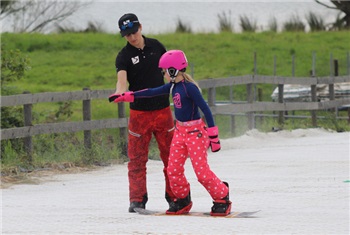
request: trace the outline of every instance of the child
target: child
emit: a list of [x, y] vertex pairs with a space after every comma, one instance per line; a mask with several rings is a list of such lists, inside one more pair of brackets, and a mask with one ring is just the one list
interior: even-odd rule
[[[161, 56], [158, 67], [162, 68], [166, 79], [171, 82], [156, 88], [152, 88], [134, 92], [126, 92], [121, 95], [110, 95], [110, 101], [119, 102], [132, 102], [138, 98], [152, 97], [171, 93], [173, 98], [176, 122], [176, 127], [170, 150], [169, 162], [167, 170], [169, 178], [171, 190], [177, 198], [171, 203], [169, 209], [165, 212], [168, 214], [185, 214], [189, 212], [192, 206], [190, 191], [190, 186], [184, 174], [184, 163], [189, 155], [198, 180], [206, 189], [213, 199], [213, 204], [210, 214], [214, 216], [224, 216], [230, 213], [231, 209], [231, 202], [229, 199], [229, 188], [227, 183], [220, 180], [211, 170], [207, 161], [207, 150], [210, 145], [212, 152], [217, 152], [221, 148], [218, 136], [218, 128], [215, 124], [209, 107], [203, 98], [200, 89], [195, 81], [185, 71], [188, 64], [185, 54], [179, 50], [170, 50]], [[198, 108], [200, 108], [204, 114], [208, 128], [202, 120]]]

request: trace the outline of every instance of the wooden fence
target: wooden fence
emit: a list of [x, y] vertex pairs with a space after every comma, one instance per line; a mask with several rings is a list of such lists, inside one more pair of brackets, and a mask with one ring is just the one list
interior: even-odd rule
[[[244, 76], [201, 80], [197, 82], [203, 90], [208, 88], [208, 103], [214, 115], [229, 115], [233, 117], [239, 113], [245, 113], [248, 121], [248, 128], [251, 129], [255, 127], [255, 112], [278, 111], [279, 123], [283, 123], [286, 111], [301, 110], [307, 110], [311, 111], [312, 120], [313, 126], [317, 125], [316, 110], [327, 110], [350, 104], [350, 98], [335, 99], [334, 94], [334, 84], [339, 83], [350, 82], [350, 75], [336, 77], [332, 76], [328, 77], [306, 77], [302, 78], [271, 76], [248, 75]], [[28, 154], [32, 153], [32, 136], [43, 134], [84, 131], [84, 143], [86, 148], [91, 148], [91, 130], [111, 128], [120, 128], [120, 136], [125, 139], [127, 134], [127, 127], [128, 119], [125, 114], [125, 103], [118, 103], [118, 117], [109, 119], [97, 120], [91, 120], [91, 99], [105, 99], [107, 104], [107, 97], [115, 90], [90, 90], [85, 87], [82, 91], [64, 92], [52, 92], [32, 94], [28, 93], [10, 96], [1, 96], [1, 107], [17, 106], [24, 105], [24, 127], [10, 128], [1, 130], [1, 140], [20, 138], [24, 139], [25, 147]], [[48, 123], [32, 125], [32, 105], [37, 103], [52, 102], [77, 101], [78, 100], [82, 101], [83, 113], [83, 120], [78, 122]], [[285, 84], [297, 84], [311, 86], [311, 102], [284, 102], [283, 95], [283, 89]], [[216, 103], [216, 88], [221, 87], [230, 87], [231, 90], [235, 85], [246, 85], [247, 92], [246, 100], [238, 102], [233, 100], [230, 94], [230, 102], [218, 105]], [[279, 96], [278, 102], [260, 102], [256, 100], [256, 96], [254, 88], [256, 84], [274, 84], [278, 86]], [[317, 101], [316, 88], [318, 84], [327, 84], [329, 87], [329, 101]]]

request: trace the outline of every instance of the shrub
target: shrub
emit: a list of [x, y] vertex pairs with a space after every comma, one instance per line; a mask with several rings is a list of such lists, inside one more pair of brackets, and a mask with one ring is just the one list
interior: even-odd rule
[[[3, 44], [1, 44], [1, 53], [2, 51], [1, 60], [1, 95], [10, 95], [15, 94], [18, 92], [17, 88], [9, 86], [8, 85], [10, 82], [22, 79], [26, 71], [30, 69], [29, 63], [29, 59], [22, 54], [20, 50], [9, 50], [5, 49]], [[1, 128], [5, 128], [18, 127], [23, 126], [23, 107], [1, 107]], [[5, 156], [11, 155], [18, 154], [22, 151], [23, 147], [22, 142], [18, 139], [14, 139], [10, 140], [1, 140], [1, 150], [2, 162]]]
[[305, 30], [305, 26], [303, 22], [302, 22], [298, 16], [294, 15], [290, 20], [284, 23], [283, 27], [283, 31], [292, 32], [296, 32], [300, 31], [304, 32]]
[[319, 16], [311, 12], [306, 16], [306, 18], [310, 28], [310, 31], [324, 31], [326, 28], [324, 22], [324, 20]]
[[178, 33], [192, 33], [192, 30], [189, 24], [187, 24], [183, 23], [181, 19], [179, 18], [178, 17], [177, 24], [175, 32]]
[[272, 32], [277, 32], [278, 30], [278, 25], [277, 21], [275, 17], [274, 17], [270, 19], [268, 23], [268, 30]]
[[337, 16], [337, 17], [334, 23], [332, 24], [331, 25], [331, 30], [338, 31], [345, 30], [347, 29], [346, 22], [344, 21], [342, 16], [340, 15], [343, 13], [339, 13]]
[[232, 32], [234, 31], [232, 22], [231, 21], [231, 11], [228, 12], [229, 16], [227, 16], [225, 12], [222, 12], [222, 15], [218, 14], [219, 22], [219, 26], [220, 32]]
[[78, 30], [71, 26], [67, 27], [67, 26], [56, 25], [56, 31], [59, 33], [101, 33], [105, 32], [105, 31], [102, 26], [102, 23], [94, 22], [89, 21], [87, 26], [85, 29], [79, 30]]
[[240, 25], [243, 32], [256, 32], [257, 28], [257, 25], [256, 20], [253, 20], [248, 17], [249, 16], [243, 15], [245, 16], [240, 16]]

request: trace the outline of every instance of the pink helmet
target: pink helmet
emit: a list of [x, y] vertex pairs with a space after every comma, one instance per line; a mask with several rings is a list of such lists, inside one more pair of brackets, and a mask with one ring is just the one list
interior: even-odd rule
[[177, 70], [181, 70], [185, 69], [188, 65], [188, 62], [186, 56], [184, 52], [180, 50], [169, 50], [161, 56], [159, 63], [159, 67], [165, 69], [174, 68]]

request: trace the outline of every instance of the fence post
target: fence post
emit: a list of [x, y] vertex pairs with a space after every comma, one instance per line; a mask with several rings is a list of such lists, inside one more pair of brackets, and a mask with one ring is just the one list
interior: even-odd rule
[[[334, 83], [328, 85], [329, 93], [329, 99], [331, 100], [335, 100]], [[334, 77], [338, 76], [338, 61], [336, 60], [333, 61], [334, 67], [333, 65], [334, 71], [334, 73], [332, 73], [332, 77]], [[336, 110], [337, 109], [333, 108], [329, 110], [332, 112], [335, 112]]]
[[[278, 84], [278, 102], [280, 103], [284, 103], [284, 84]], [[281, 127], [284, 123], [284, 111], [279, 111], [278, 114], [278, 123]], [[294, 77], [294, 54], [292, 57], [292, 73]], [[276, 67], [276, 58], [275, 56], [274, 63]], [[274, 70], [274, 76], [276, 76], [276, 70]]]
[[[32, 126], [32, 104], [25, 104], [24, 107], [24, 126]], [[30, 136], [28, 137], [23, 138], [24, 146], [26, 152], [28, 157], [28, 161], [31, 162], [32, 162], [32, 150], [33, 152], [32, 137]], [[23, 94], [30, 94], [30, 92], [28, 91], [24, 91]]]
[[191, 69], [191, 73], [190, 73], [192, 78], [194, 79], [194, 65], [195, 64], [191, 63], [189, 64]]
[[[255, 82], [253, 86], [253, 84], [247, 84], [247, 99], [248, 103], [254, 103], [256, 99], [256, 85]], [[251, 130], [255, 128], [255, 117], [254, 112], [247, 112], [248, 125], [248, 129]], [[254, 78], [257, 73], [257, 54], [258, 53], [254, 52], [254, 74], [252, 75], [253, 81], [254, 79]]]
[[[295, 75], [295, 56], [293, 53], [292, 58], [292, 76], [294, 79]], [[292, 111], [292, 116], [296, 115], [295, 114], [295, 110]], [[294, 126], [294, 118], [292, 118], [292, 122]]]
[[[316, 54], [317, 53], [313, 52], [312, 57], [312, 67], [311, 76], [314, 77], [316, 76]], [[316, 85], [311, 85], [311, 101], [313, 102], [317, 102]], [[316, 112], [317, 111], [313, 110], [311, 111], [312, 125], [312, 126], [316, 127], [317, 125], [317, 117]]]
[[[91, 121], [91, 102], [90, 98], [87, 100], [83, 100], [83, 121]], [[85, 130], [84, 133], [84, 143], [85, 149], [91, 150], [91, 130]], [[84, 91], [90, 91], [90, 89], [88, 88], [83, 88]]]
[[[261, 102], [263, 101], [263, 90], [262, 88], [258, 88], [258, 101]], [[261, 111], [258, 113], [260, 114], [259, 117], [260, 115], [259, 119], [259, 123], [262, 127], [263, 123], [263, 115], [262, 117], [263, 112]]]
[[[284, 103], [284, 84], [278, 84], [278, 102], [280, 103]], [[285, 124], [284, 123], [284, 111], [279, 111], [278, 118], [278, 123], [281, 125]]]
[[[234, 135], [235, 135], [236, 124], [235, 119], [235, 115], [233, 114], [230, 115], [231, 125], [230, 124], [231, 128], [231, 134]], [[230, 102], [231, 104], [234, 103], [234, 95], [233, 86], [234, 85], [230, 86]]]
[[215, 106], [215, 99], [216, 101], [215, 97], [215, 93], [216, 93], [215, 87], [213, 88], [209, 88], [208, 91], [208, 105], [211, 106]]
[[[246, 85], [247, 89], [247, 102], [251, 104], [255, 101], [254, 100], [253, 85], [252, 84], [248, 84]], [[248, 124], [248, 129], [251, 130], [253, 129], [255, 125], [254, 124], [254, 112], [247, 112]]]
[[[208, 103], [209, 107], [211, 107], [215, 106], [216, 100], [216, 91], [215, 87], [212, 87], [208, 89]], [[216, 114], [213, 114], [214, 121], [216, 118]]]
[[236, 130], [235, 132], [236, 128], [236, 123], [234, 114], [233, 114], [229, 117], [231, 117], [231, 134], [234, 135], [236, 134]]
[[311, 76], [314, 77], [316, 76], [316, 54], [313, 50], [312, 57], [312, 65]]
[[348, 52], [347, 55], [347, 74], [350, 75], [350, 52]]
[[[316, 86], [317, 85], [311, 85], [311, 101], [313, 102], [317, 102]], [[312, 125], [312, 126], [316, 127], [317, 125], [317, 117], [316, 112], [317, 111], [313, 110], [311, 111]]]
[[[350, 52], [348, 52], [347, 55], [347, 73], [350, 77]], [[348, 114], [348, 123], [350, 126], [350, 107], [347, 108]], [[337, 66], [337, 70], [334, 72], [338, 74], [338, 63]]]
[[293, 53], [292, 58], [292, 77], [295, 77], [295, 56]]
[[[120, 141], [118, 141], [122, 156], [127, 157], [127, 149], [128, 144], [127, 140], [128, 134], [127, 128], [123, 127], [121, 128], [119, 128], [119, 135]], [[125, 104], [124, 102], [120, 102], [119, 104], [118, 102], [118, 118], [124, 118], [126, 117], [125, 110]]]
[[334, 75], [335, 77], [339, 76], [339, 69], [338, 60], [334, 60]]

